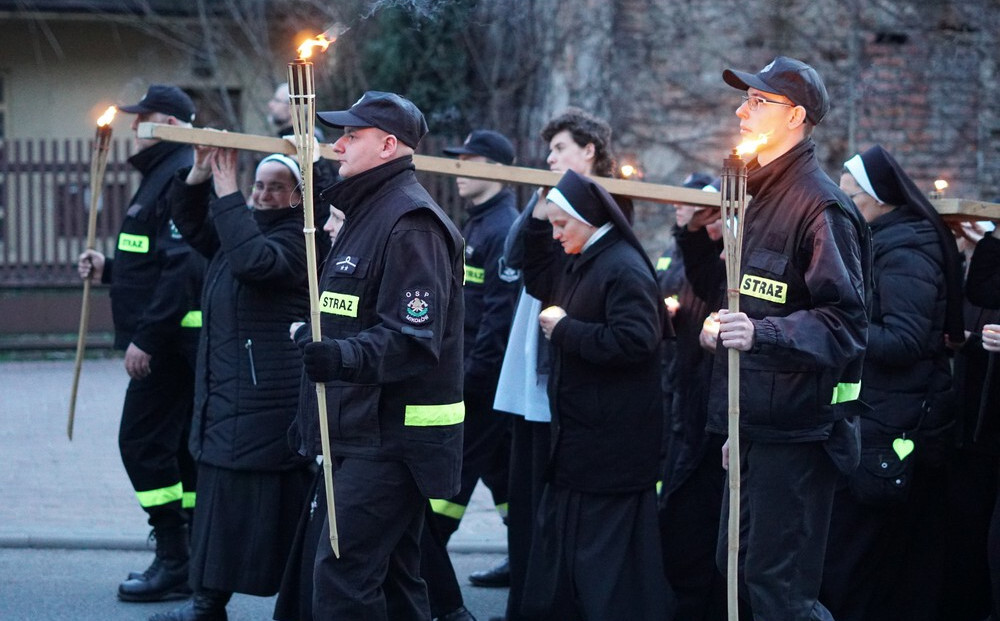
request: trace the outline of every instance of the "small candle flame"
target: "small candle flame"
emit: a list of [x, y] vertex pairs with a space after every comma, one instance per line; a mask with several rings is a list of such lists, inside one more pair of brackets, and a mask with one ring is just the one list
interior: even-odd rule
[[762, 146], [767, 143], [769, 137], [772, 132], [759, 134], [757, 138], [745, 138], [734, 150], [736, 155], [742, 156], [747, 154], [751, 154], [757, 151]]
[[318, 47], [324, 52], [329, 46], [329, 45], [336, 41], [336, 36], [332, 39], [327, 38], [325, 33], [324, 33], [303, 42], [297, 49], [300, 61], [310, 58], [313, 53], [313, 48]]
[[111, 106], [97, 119], [97, 127], [103, 127], [108, 126], [113, 120], [117, 110], [115, 106]]
[[938, 192], [942, 192], [950, 186], [947, 181], [943, 179], [939, 179], [934, 181], [934, 187]]

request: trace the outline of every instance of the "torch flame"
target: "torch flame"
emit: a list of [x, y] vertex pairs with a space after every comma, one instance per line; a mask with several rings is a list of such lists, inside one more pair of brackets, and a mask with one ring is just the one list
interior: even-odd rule
[[771, 132], [759, 134], [756, 139], [748, 138], [744, 139], [734, 150], [736, 155], [740, 156], [753, 153], [767, 142]]
[[97, 125], [100, 127], [105, 127], [111, 123], [115, 115], [117, 110], [115, 106], [110, 106], [99, 118], [97, 121]]
[[934, 181], [934, 186], [937, 191], [941, 192], [950, 186], [947, 181], [943, 179], [939, 179]]
[[325, 51], [329, 46], [331, 44], [336, 41], [336, 36], [332, 39], [328, 39], [324, 33], [307, 40], [297, 48], [300, 60], [304, 60], [311, 57], [313, 52], [313, 48], [320, 47], [321, 51]]

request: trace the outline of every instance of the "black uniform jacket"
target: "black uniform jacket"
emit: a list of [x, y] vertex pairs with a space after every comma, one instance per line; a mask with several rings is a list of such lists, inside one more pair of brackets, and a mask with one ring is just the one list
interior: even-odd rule
[[194, 253], [173, 225], [166, 195], [169, 183], [177, 170], [192, 163], [192, 149], [189, 145], [161, 142], [140, 151], [129, 159], [129, 163], [142, 174], [142, 181], [131, 200], [118, 237], [115, 257], [106, 261], [101, 281], [111, 284], [112, 315], [115, 327], [115, 348], [124, 349], [132, 342], [146, 353], [154, 355], [163, 349], [180, 347], [193, 353], [198, 336], [199, 320], [196, 314], [188, 314], [198, 309], [204, 261]]
[[[904, 207], [900, 207], [871, 221], [874, 271], [873, 306], [862, 384], [862, 400], [873, 408], [872, 418], [889, 428], [890, 433], [912, 430], [919, 424], [926, 431], [945, 425], [948, 420], [929, 420], [924, 414], [927, 406], [951, 387], [951, 368], [944, 337], [946, 294], [943, 261], [939, 237], [930, 222]], [[862, 419], [863, 440], [872, 423], [868, 417]]]
[[465, 241], [465, 286], [464, 290], [465, 312], [465, 360], [465, 385], [477, 389], [493, 391], [498, 379], [521, 279], [519, 270], [501, 266], [504, 242], [511, 227], [518, 215], [514, 193], [508, 189], [504, 189], [485, 203], [468, 208], [469, 218], [461, 231]]
[[202, 299], [204, 325], [199, 343], [195, 388], [194, 416], [189, 449], [197, 461], [228, 469], [281, 470], [299, 465], [306, 459], [289, 448], [287, 432], [295, 417], [301, 370], [301, 353], [289, 337], [289, 325], [308, 316], [308, 291], [302, 209], [249, 210], [240, 192], [210, 201], [210, 182], [189, 187], [184, 181], [187, 171], [180, 171], [174, 181], [170, 193], [174, 222], [192, 247], [209, 259]]
[[[834, 421], [856, 414], [862, 408], [857, 402], [868, 327], [867, 287], [871, 267], [869, 230], [853, 203], [819, 167], [811, 138], [805, 140], [766, 166], [749, 165], [747, 191], [753, 198], [747, 205], [740, 284], [740, 308], [755, 324], [755, 342], [751, 351], [740, 353], [740, 429], [749, 439], [771, 441], [812, 441], [828, 439]], [[726, 381], [728, 349], [718, 346], [709, 401], [709, 431], [727, 435], [728, 390]], [[704, 235], [685, 235], [678, 239], [688, 263], [718, 247]], [[718, 275], [715, 267], [706, 271]]]
[[[325, 384], [332, 450], [334, 455], [406, 462], [423, 494], [446, 499], [459, 491], [464, 407], [462, 399], [463, 313], [463, 241], [458, 231], [416, 179], [411, 158], [404, 157], [341, 181], [324, 191], [322, 199], [345, 212], [345, 223], [327, 259], [320, 282], [322, 336], [335, 342], [342, 360], [340, 379]], [[320, 446], [313, 385], [303, 391], [304, 405], [298, 418], [303, 454], [319, 454]]]
[[526, 229], [524, 276], [529, 294], [562, 307], [568, 315], [558, 322], [551, 336], [553, 363], [548, 389], [552, 414], [552, 450], [547, 474], [560, 486], [592, 493], [615, 493], [636, 491], [654, 485], [657, 480], [663, 421], [659, 355], [662, 336], [661, 300], [654, 274], [647, 259], [613, 228], [580, 255], [570, 256], [568, 261], [554, 260], [550, 223], [532, 218]]

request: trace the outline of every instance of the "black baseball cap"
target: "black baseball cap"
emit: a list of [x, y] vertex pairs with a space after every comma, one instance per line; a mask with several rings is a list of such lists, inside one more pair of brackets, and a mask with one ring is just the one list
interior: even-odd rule
[[394, 93], [375, 91], [367, 91], [349, 110], [317, 112], [317, 116], [321, 122], [328, 126], [336, 128], [351, 127], [360, 128], [375, 127], [395, 136], [399, 140], [411, 148], [416, 148], [418, 143], [427, 132], [428, 128], [423, 114], [411, 101]]
[[514, 148], [510, 141], [501, 133], [490, 130], [474, 130], [468, 135], [462, 146], [444, 148], [443, 153], [450, 155], [476, 155], [484, 157], [501, 164], [510, 165], [514, 160]]
[[780, 55], [755, 74], [728, 69], [723, 72], [723, 80], [731, 86], [744, 91], [751, 87], [762, 91], [783, 95], [795, 104], [804, 108], [809, 121], [815, 125], [820, 123], [829, 110], [830, 106], [829, 97], [823, 81], [816, 70], [804, 62]]
[[193, 122], [195, 115], [195, 106], [190, 97], [181, 89], [173, 85], [151, 84], [145, 94], [137, 104], [117, 107], [120, 111], [133, 114], [157, 112], [169, 115], [185, 122]]

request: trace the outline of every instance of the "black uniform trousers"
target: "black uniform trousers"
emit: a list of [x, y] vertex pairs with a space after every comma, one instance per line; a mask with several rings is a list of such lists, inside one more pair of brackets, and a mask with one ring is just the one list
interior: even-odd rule
[[540, 619], [522, 612], [528, 562], [533, 541], [535, 519], [544, 487], [544, 473], [550, 449], [550, 423], [529, 421], [521, 416], [512, 416], [509, 507], [507, 528], [510, 581], [506, 611], [506, 621], [530, 621]]
[[468, 391], [464, 394], [465, 412], [463, 442], [463, 458], [461, 476], [461, 487], [458, 493], [444, 503], [434, 502], [438, 532], [443, 536], [445, 544], [458, 527], [476, 486], [481, 478], [490, 491], [501, 518], [505, 518], [508, 504], [510, 450], [510, 416], [493, 410], [495, 390]]
[[727, 595], [725, 578], [718, 570], [715, 559], [718, 536], [718, 518], [725, 489], [726, 474], [721, 465], [721, 449], [726, 437], [712, 433], [706, 441], [707, 445], [700, 462], [681, 485], [660, 499], [659, 524], [666, 577], [677, 598], [677, 619], [688, 621], [725, 621], [727, 612]]
[[675, 602], [664, 575], [657, 522], [656, 493], [652, 484], [644, 491], [614, 494], [597, 494], [575, 491], [550, 482], [544, 489], [539, 507], [536, 534], [529, 561], [526, 588], [522, 604], [523, 611], [549, 620], [572, 621], [626, 619], [672, 620]]
[[[740, 503], [739, 585], [741, 598], [750, 602], [754, 621], [832, 621], [831, 613], [818, 601], [823, 571], [832, 504], [839, 471], [825, 449], [823, 442], [771, 443], [743, 439], [740, 448], [741, 470]], [[728, 479], [723, 499], [716, 562], [723, 575], [727, 570], [729, 497]]]
[[172, 530], [184, 526], [188, 521], [184, 508], [193, 509], [196, 474], [196, 467], [188, 449], [188, 444], [192, 415], [194, 380], [193, 365], [188, 356], [176, 351], [167, 350], [153, 355], [150, 361], [150, 373], [144, 378], [130, 380], [125, 397], [119, 432], [119, 447], [124, 466], [142, 507], [149, 514], [148, 523], [156, 530]]
[[429, 621], [430, 615], [426, 587], [419, 574], [420, 554], [419, 544], [427, 500], [421, 493], [406, 464], [398, 461], [377, 461], [351, 457], [341, 457], [334, 475], [334, 488], [340, 549], [340, 558], [334, 555], [329, 539], [329, 522], [325, 519], [316, 554], [312, 612], [315, 619], [342, 619], [354, 621]]
[[456, 496], [446, 500], [435, 499], [428, 507], [426, 526], [423, 531], [421, 543], [421, 575], [427, 583], [432, 614], [436, 618], [455, 610], [464, 604], [461, 590], [446, 548], [451, 536], [458, 528], [478, 481], [482, 479], [491, 493], [498, 511], [506, 523], [507, 519], [511, 437], [510, 432], [511, 416], [493, 411], [494, 390], [467, 391], [464, 397], [466, 415], [464, 420], [463, 455], [460, 490]]

